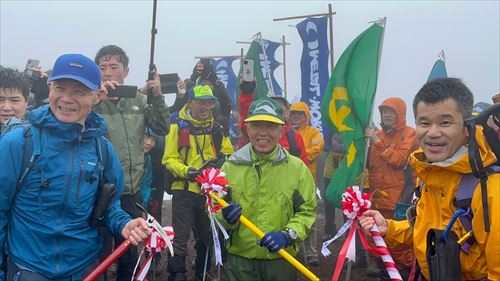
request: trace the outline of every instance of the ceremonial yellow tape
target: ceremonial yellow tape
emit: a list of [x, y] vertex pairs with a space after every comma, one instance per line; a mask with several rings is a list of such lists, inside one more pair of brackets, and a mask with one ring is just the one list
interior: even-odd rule
[[[280, 249], [278, 252], [282, 258], [283, 257], [286, 260], [298, 270], [302, 273], [310, 280], [319, 281], [320, 279], [312, 272], [292, 256], [284, 249]], [[249, 220], [242, 215], [240, 217], [240, 222], [248, 228], [255, 234], [260, 238], [261, 238], [266, 234], [261, 230]], [[210, 197], [215, 200], [223, 207], [227, 206], [229, 204], [225, 200], [219, 197], [216, 193], [210, 192]]]

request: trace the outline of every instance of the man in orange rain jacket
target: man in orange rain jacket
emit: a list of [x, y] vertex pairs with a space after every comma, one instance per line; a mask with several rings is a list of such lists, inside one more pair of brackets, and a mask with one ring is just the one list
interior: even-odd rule
[[[370, 141], [370, 146], [368, 164], [370, 188], [374, 193], [372, 197], [372, 207], [378, 210], [387, 218], [394, 218], [394, 212], [396, 204], [400, 199], [402, 193], [405, 187], [405, 172], [412, 173], [408, 164], [408, 157], [416, 148], [415, 129], [406, 125], [406, 104], [402, 99], [393, 97], [387, 99], [378, 107], [381, 115], [381, 124], [382, 130], [376, 130], [368, 127], [365, 131], [365, 135]], [[394, 258], [401, 272], [411, 268], [414, 258], [413, 254], [408, 247], [391, 249]], [[382, 274], [384, 267], [380, 260], [378, 266], [369, 258], [369, 265], [367, 269], [367, 273], [372, 276]]]

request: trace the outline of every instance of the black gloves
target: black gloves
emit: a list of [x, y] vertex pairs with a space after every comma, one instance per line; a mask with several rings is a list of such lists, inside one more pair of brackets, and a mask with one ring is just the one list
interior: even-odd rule
[[250, 82], [246, 81], [244, 81], [239, 85], [241, 92], [241, 93], [246, 94], [253, 94], [255, 90], [256, 86], [256, 82], [254, 81]]
[[239, 219], [242, 213], [242, 209], [240, 205], [238, 203], [232, 202], [230, 204], [223, 208], [222, 209], [222, 214], [224, 218], [228, 223], [233, 224], [234, 224], [239, 221]]
[[191, 181], [195, 181], [195, 178], [202, 173], [196, 169], [192, 167], [189, 167], [187, 173], [187, 178]]

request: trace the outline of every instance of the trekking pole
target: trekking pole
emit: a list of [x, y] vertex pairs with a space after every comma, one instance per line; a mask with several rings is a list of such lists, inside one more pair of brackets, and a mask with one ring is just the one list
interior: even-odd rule
[[[310, 280], [319, 281], [320, 279], [316, 275], [303, 265], [291, 255], [283, 248], [278, 251], [281, 257], [282, 257], [303, 274]], [[255, 234], [260, 238], [264, 238], [262, 237], [266, 234], [261, 230], [249, 220], [241, 214], [239, 221], [248, 228]], [[221, 198], [215, 192], [210, 192], [209, 195], [212, 199], [216, 200], [222, 207], [229, 205], [225, 200]]]
[[[148, 76], [148, 81], [153, 80], [156, 73], [156, 67], [154, 63], [155, 38], [156, 33], [157, 35], [156, 22], [157, 0], [153, 0], [153, 12], [152, 21], [151, 36], [150, 57]], [[153, 99], [153, 94], [151, 90], [148, 90], [147, 97], [147, 103], [149, 106], [152, 105]]]

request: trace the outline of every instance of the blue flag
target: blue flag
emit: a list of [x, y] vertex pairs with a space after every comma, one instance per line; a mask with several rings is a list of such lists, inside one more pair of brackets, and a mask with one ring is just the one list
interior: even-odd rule
[[329, 50], [327, 36], [327, 17], [321, 18], [308, 18], [300, 23], [296, 26], [303, 43], [303, 48], [301, 62], [301, 101], [307, 103], [311, 111], [311, 126], [320, 129], [326, 142], [330, 141], [331, 132], [329, 128], [322, 118], [321, 105], [329, 80], [328, 62]]
[[[276, 49], [282, 45], [280, 43], [267, 40], [263, 40], [266, 57], [263, 56], [262, 51], [262, 47], [259, 51], [259, 57], [262, 69], [262, 72], [265, 80], [268, 85], [272, 85], [272, 87], [268, 86], [268, 88], [273, 90], [276, 96], [282, 96], [282, 89], [275, 77], [274, 73], [276, 69], [280, 64], [275, 58]], [[268, 77], [267, 72], [265, 65], [265, 58], [267, 58], [268, 65], [270, 73], [270, 77]]]
[[428, 81], [430, 81], [439, 78], [444, 78], [448, 77], [445, 64], [444, 51], [441, 51], [436, 62], [435, 63], [431, 71], [427, 80]]
[[212, 62], [218, 78], [224, 85], [226, 87], [229, 96], [231, 100], [231, 104], [233, 108], [237, 108], [236, 87], [237, 79], [232, 67], [232, 64], [235, 58], [229, 57], [224, 57], [217, 60], [213, 60]]

